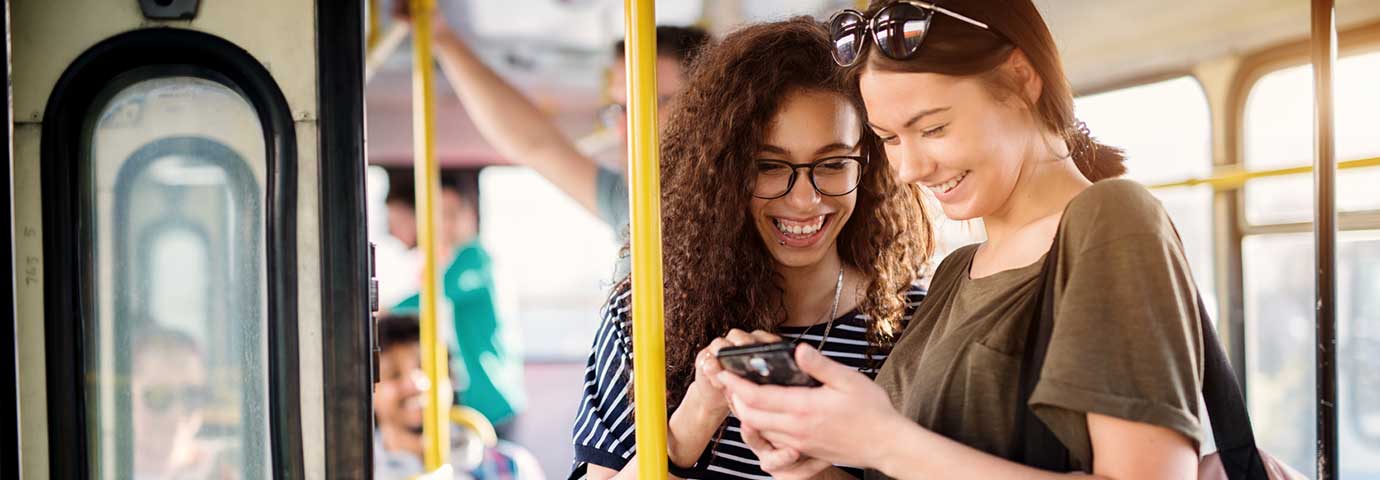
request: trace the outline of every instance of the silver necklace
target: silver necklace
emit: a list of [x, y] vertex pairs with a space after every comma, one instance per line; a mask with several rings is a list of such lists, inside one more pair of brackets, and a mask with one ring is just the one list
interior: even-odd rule
[[[837, 314], [837, 309], [840, 301], [842, 285], [844, 277], [844, 268], [841, 266], [837, 279], [832, 306], [829, 315], [825, 330], [819, 343], [819, 348], [822, 349], [830, 334]], [[803, 339], [805, 334], [809, 330], [808, 328], [797, 338], [794, 343], [798, 343]]]

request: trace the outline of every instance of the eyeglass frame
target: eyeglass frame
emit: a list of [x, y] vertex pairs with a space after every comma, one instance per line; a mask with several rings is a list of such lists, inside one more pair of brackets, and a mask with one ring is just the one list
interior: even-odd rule
[[[797, 164], [782, 160], [770, 159], [754, 159], [754, 170], [756, 165], [764, 162], [784, 165], [792, 171], [785, 189], [781, 194], [769, 197], [757, 195], [755, 191], [757, 174], [753, 175], [754, 183], [750, 193], [753, 197], [765, 200], [773, 200], [789, 195], [799, 177], [799, 169], [804, 168], [808, 170], [807, 174], [812, 187], [819, 195], [834, 197], [845, 196], [855, 192], [861, 185], [864, 173], [868, 164], [868, 157], [864, 155], [837, 155], [819, 159], [813, 162]], [[845, 192], [836, 194], [826, 193], [819, 188], [815, 179], [814, 168], [830, 160], [849, 159], [859, 163], [858, 182]]]
[[[831, 57], [840, 67], [850, 67], [856, 65], [863, 57], [866, 41], [870, 38], [874, 44], [878, 45], [879, 52], [893, 60], [907, 60], [914, 57], [918, 52], [920, 47], [930, 30], [928, 26], [933, 20], [933, 12], [937, 12], [991, 32], [991, 28], [987, 24], [958, 13], [931, 2], [919, 0], [902, 0], [882, 8], [871, 18], [855, 9], [846, 9], [831, 15], [827, 24], [830, 28], [831, 52]], [[914, 51], [899, 57], [890, 54], [880, 47], [881, 43], [877, 38], [877, 30], [876, 23], [882, 12], [903, 4], [930, 11], [930, 17], [926, 20], [927, 25]], [[843, 15], [854, 14], [862, 21], [864, 30], [853, 61], [845, 64], [839, 60], [837, 41], [832, 29], [836, 19]]]

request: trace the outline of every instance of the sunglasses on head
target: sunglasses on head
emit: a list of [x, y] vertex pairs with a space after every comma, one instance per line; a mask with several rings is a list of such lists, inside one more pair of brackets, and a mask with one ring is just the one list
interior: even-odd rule
[[844, 10], [833, 15], [828, 24], [833, 47], [832, 54], [834, 60], [841, 66], [847, 67], [856, 64], [862, 56], [869, 35], [884, 55], [894, 60], [907, 60], [915, 55], [928, 32], [936, 12], [986, 30], [991, 30], [986, 24], [944, 8], [931, 2], [914, 0], [897, 2], [882, 8], [870, 21], [863, 13], [850, 9]]

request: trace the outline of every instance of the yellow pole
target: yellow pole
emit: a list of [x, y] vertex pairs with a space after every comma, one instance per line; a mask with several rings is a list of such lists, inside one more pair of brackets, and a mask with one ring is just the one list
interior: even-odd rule
[[380, 28], [381, 22], [379, 16], [380, 15], [379, 0], [368, 0], [368, 13], [369, 17], [367, 25], [366, 40], [366, 52], [374, 50], [377, 46], [380, 38]]
[[629, 158], [633, 310], [634, 381], [636, 448], [638, 455], [638, 479], [663, 480], [667, 478], [667, 414], [666, 410], [661, 231], [656, 74], [655, 10], [653, 0], [625, 0], [625, 24], [627, 35], [625, 55], [628, 87]]
[[[1205, 179], [1191, 178], [1186, 180], [1159, 184], [1149, 186], [1150, 189], [1159, 189], [1205, 185], [1209, 185], [1215, 190], [1227, 190], [1241, 187], [1248, 181], [1253, 179], [1294, 175], [1313, 172], [1313, 165], [1266, 170], [1248, 171], [1232, 169], [1219, 172], [1213, 176]], [[1341, 162], [1336, 165], [1338, 170], [1372, 167], [1380, 166], [1380, 157]]]
[[437, 305], [439, 285], [436, 221], [436, 202], [438, 191], [438, 167], [434, 150], [434, 76], [431, 51], [431, 26], [436, 0], [409, 0], [412, 19], [416, 27], [413, 33], [414, 44], [413, 99], [414, 163], [418, 234], [418, 242], [423, 258], [420, 304], [420, 334], [422, 365], [429, 383], [423, 421], [424, 439], [424, 467], [428, 472], [437, 470], [446, 464], [450, 446], [447, 413], [451, 393], [442, 380], [447, 378], [446, 349], [437, 329]]

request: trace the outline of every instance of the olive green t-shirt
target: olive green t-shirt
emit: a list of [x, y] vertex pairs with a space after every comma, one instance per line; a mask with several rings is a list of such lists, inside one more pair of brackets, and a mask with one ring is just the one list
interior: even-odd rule
[[[1054, 325], [1040, 380], [1029, 402], [1035, 412], [1069, 450], [1074, 468], [1090, 471], [1093, 458], [1085, 414], [1092, 412], [1179, 431], [1197, 445], [1201, 440], [1198, 412], [1202, 375], [1202, 350], [1196, 289], [1174, 227], [1159, 202], [1141, 185], [1127, 180], [1107, 180], [1093, 184], [1069, 203], [1061, 220], [1057, 244], [1058, 260], [1055, 270]], [[1032, 309], [1040, 294], [1042, 261], [974, 280], [968, 275], [977, 244], [954, 251], [939, 267], [928, 294], [876, 379], [900, 412], [926, 428], [977, 449], [1010, 459], [1018, 449], [1015, 408], [1028, 323], [1035, 318]], [[867, 478], [886, 478], [871, 471]]]

